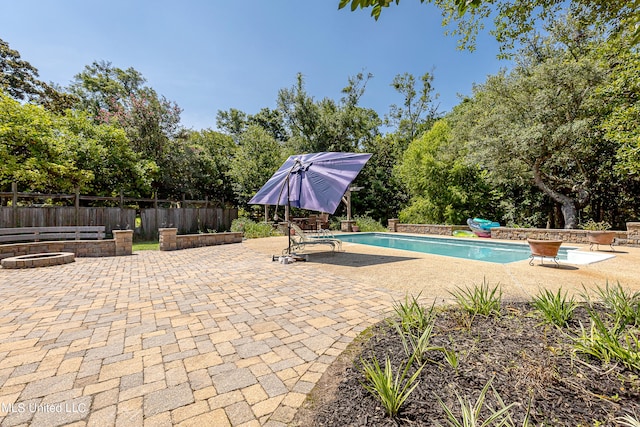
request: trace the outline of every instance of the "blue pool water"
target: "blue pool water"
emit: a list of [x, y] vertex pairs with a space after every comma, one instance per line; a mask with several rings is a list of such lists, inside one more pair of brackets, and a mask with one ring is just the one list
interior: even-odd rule
[[[531, 253], [528, 244], [496, 242], [485, 240], [450, 238], [435, 238], [419, 236], [412, 236], [382, 233], [355, 233], [351, 234], [341, 234], [338, 239], [347, 242], [426, 253], [446, 256], [504, 264], [528, 259]], [[576, 248], [561, 248], [558, 254], [558, 260], [567, 260], [567, 252]]]

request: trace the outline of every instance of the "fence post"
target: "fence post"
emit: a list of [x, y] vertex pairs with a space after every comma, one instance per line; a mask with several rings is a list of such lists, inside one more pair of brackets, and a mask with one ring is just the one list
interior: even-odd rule
[[156, 235], [159, 239], [159, 227], [160, 229], [158, 222], [158, 202], [157, 191], [155, 191], [154, 194], [154, 227], [153, 236], [155, 239]]
[[77, 228], [80, 224], [79, 223], [79, 213], [80, 195], [80, 191], [79, 187], [76, 187], [75, 192], [75, 200], [74, 202], [75, 210], [74, 214], [75, 218], [75, 225]]
[[128, 223], [126, 227], [124, 224], [125, 217], [124, 219], [123, 215], [124, 203], [123, 197], [124, 198], [122, 190], [120, 190], [119, 199], [120, 197], [119, 204], [119, 209], [120, 207], [119, 216], [119, 222], [121, 226], [121, 229], [127, 229], [129, 224]]
[[12, 227], [17, 227], [17, 184], [16, 182], [12, 182], [12, 194], [13, 192], [12, 199]]

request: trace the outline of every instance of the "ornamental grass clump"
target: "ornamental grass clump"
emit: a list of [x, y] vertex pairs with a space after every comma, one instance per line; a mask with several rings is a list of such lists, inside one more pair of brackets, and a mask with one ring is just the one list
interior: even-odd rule
[[603, 303], [610, 313], [610, 317], [616, 328], [623, 329], [626, 325], [640, 326], [640, 292], [631, 293], [630, 291], [626, 291], [619, 283], [615, 286], [610, 286], [607, 281], [605, 288], [597, 287], [596, 292], [602, 300]]
[[[477, 427], [500, 426], [513, 426], [509, 412], [515, 403], [505, 405], [498, 393], [491, 384], [493, 380], [491, 378], [483, 388], [475, 403], [468, 400], [463, 399], [458, 392], [455, 393], [460, 407], [460, 417], [456, 417], [453, 410], [446, 405], [438, 395], [436, 397], [447, 418], [447, 425], [451, 427]], [[486, 395], [490, 388], [499, 407], [496, 409], [485, 403]], [[481, 412], [485, 408], [489, 411], [489, 415], [483, 418]], [[528, 426], [528, 413], [523, 425]], [[437, 426], [442, 426], [439, 422]]]
[[411, 300], [407, 294], [405, 297], [404, 302], [399, 302], [395, 301], [393, 307], [396, 314], [399, 318], [399, 325], [404, 332], [417, 332], [420, 336], [431, 324], [431, 329], [435, 320], [435, 314], [434, 310], [435, 306], [435, 300], [429, 309], [426, 308], [417, 301], [421, 294], [418, 294], [418, 297], [411, 296]]
[[546, 322], [553, 324], [559, 327], [565, 327], [573, 317], [574, 312], [578, 305], [573, 298], [567, 299], [567, 295], [566, 291], [563, 296], [560, 287], [555, 294], [547, 289], [543, 290], [539, 295], [533, 298], [533, 305], [538, 312], [542, 315]]
[[595, 310], [590, 305], [589, 314], [591, 324], [588, 330], [581, 323], [579, 335], [574, 338], [574, 352], [579, 353], [586, 354], [601, 361], [605, 364], [615, 361], [620, 363], [629, 369], [639, 371], [640, 373], [640, 331], [632, 328], [621, 330], [617, 327], [608, 327]]
[[381, 367], [375, 355], [370, 363], [361, 358], [362, 369], [365, 379], [361, 384], [368, 391], [379, 400], [388, 416], [393, 417], [397, 416], [403, 404], [409, 396], [419, 384], [418, 378], [425, 364], [420, 366], [413, 375], [409, 376], [409, 372], [413, 362], [413, 358], [409, 358], [407, 362], [401, 365], [395, 375], [394, 375], [389, 356], [386, 357], [384, 369]]
[[494, 315], [499, 316], [501, 313], [501, 303], [502, 293], [499, 282], [495, 287], [491, 288], [485, 279], [481, 286], [476, 286], [471, 290], [468, 286], [464, 289], [459, 288], [450, 294], [455, 297], [458, 303], [463, 310], [474, 316], [477, 315], [489, 316]]

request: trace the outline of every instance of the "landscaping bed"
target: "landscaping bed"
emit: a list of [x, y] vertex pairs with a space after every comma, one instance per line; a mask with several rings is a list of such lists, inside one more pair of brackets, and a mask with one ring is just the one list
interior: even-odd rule
[[[500, 419], [506, 418], [506, 425], [522, 426], [526, 416], [530, 426], [597, 426], [636, 425], [640, 412], [640, 357], [638, 344], [640, 320], [640, 296], [636, 294], [631, 302], [637, 317], [625, 320], [634, 324], [624, 324], [612, 314], [610, 307], [599, 303], [577, 304], [569, 321], [561, 328], [545, 321], [532, 302], [499, 302], [498, 308], [488, 315], [473, 314], [467, 309], [455, 306], [433, 310], [434, 318], [429, 347], [441, 349], [427, 351], [422, 355], [426, 361], [417, 378], [417, 384], [395, 416], [389, 416], [380, 400], [362, 385], [368, 383], [363, 372], [363, 363], [374, 367], [374, 357], [383, 370], [387, 356], [392, 366], [393, 378], [409, 364], [405, 381], [418, 370], [420, 365], [415, 359], [409, 363], [401, 335], [400, 320], [382, 322], [367, 332], [368, 336], [351, 346], [339, 360], [328, 370], [296, 416], [294, 425], [325, 426], [411, 426], [462, 425], [461, 404], [457, 396], [469, 407], [476, 405], [482, 390], [486, 387], [484, 404], [480, 404], [479, 418], [484, 422], [494, 411], [509, 406]], [[616, 325], [619, 342], [629, 344], [631, 351], [626, 359], [611, 358], [608, 362], [589, 354], [598, 352], [598, 328], [592, 335], [593, 313], [611, 329]], [[444, 406], [451, 411], [449, 419]]]

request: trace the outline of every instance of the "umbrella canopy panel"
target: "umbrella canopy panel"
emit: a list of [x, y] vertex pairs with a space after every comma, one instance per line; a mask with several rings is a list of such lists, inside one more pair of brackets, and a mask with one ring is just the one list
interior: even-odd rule
[[288, 205], [300, 208], [333, 214], [349, 186], [372, 155], [364, 153], [325, 152], [290, 156], [280, 168], [248, 203], [253, 204]]

